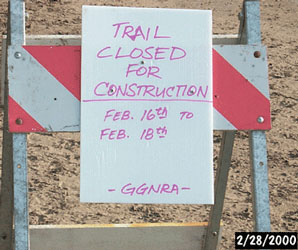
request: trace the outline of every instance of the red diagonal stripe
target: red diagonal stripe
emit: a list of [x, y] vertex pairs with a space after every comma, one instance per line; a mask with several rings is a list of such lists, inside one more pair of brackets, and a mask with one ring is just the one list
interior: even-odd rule
[[[270, 101], [257, 89], [213, 48], [213, 90], [214, 98], [213, 106], [219, 112], [233, 125], [239, 130], [262, 130], [271, 128], [270, 113]], [[261, 116], [264, 118], [264, 122], [259, 124], [257, 120]]]
[[81, 46], [24, 46], [24, 49], [26, 49], [43, 67], [47, 69], [49, 73], [53, 75], [61, 84], [79, 100], [80, 100], [80, 92], [81, 70]]
[[[23, 131], [30, 132], [46, 132], [48, 131], [44, 128], [29, 114], [11, 97], [9, 96], [8, 102], [9, 112], [9, 131], [12, 132], [25, 132]], [[17, 124], [16, 120], [20, 120], [21, 124]]]

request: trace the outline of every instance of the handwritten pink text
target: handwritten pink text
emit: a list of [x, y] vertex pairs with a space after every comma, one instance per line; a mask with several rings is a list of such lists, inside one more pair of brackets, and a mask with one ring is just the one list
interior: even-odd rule
[[208, 86], [196, 85], [192, 85], [182, 84], [174, 85], [167, 87], [160, 87], [153, 85], [149, 85], [133, 83], [130, 84], [126, 83], [125, 85], [111, 84], [110, 82], [102, 81], [95, 86], [94, 91], [95, 96], [124, 97], [140, 97], [169, 98], [176, 97], [174, 98], [189, 97], [199, 97], [204, 100], [207, 96], [208, 90]]
[[152, 185], [148, 185], [145, 183], [142, 184], [138, 186], [134, 186], [132, 183], [128, 183], [121, 188], [121, 193], [127, 195], [133, 196], [134, 195], [150, 195], [151, 193], [160, 194], [174, 194], [178, 195], [180, 190], [179, 191], [179, 186], [176, 184], [166, 184]]
[[171, 36], [160, 35], [159, 32], [159, 26], [155, 26], [153, 29], [149, 27], [145, 28], [140, 25], [136, 27], [130, 24], [130, 22], [119, 22], [121, 23], [116, 23], [111, 25], [117, 29], [115, 29], [114, 38], [126, 38], [126, 37], [133, 41], [134, 41], [138, 38], [142, 39], [143, 40], [148, 41], [150, 37], [153, 39], [171, 38], [169, 37]]
[[141, 135], [140, 140], [151, 140], [156, 136], [158, 136], [160, 138], [165, 138], [165, 135], [166, 137], [168, 131], [166, 127], [167, 126], [161, 126], [154, 129], [152, 128], [144, 129]]
[[115, 130], [109, 128], [105, 128], [100, 131], [100, 140], [107, 138], [109, 140], [121, 140], [129, 137], [126, 133], [125, 129]]
[[179, 187], [179, 185], [175, 184], [163, 184], [151, 185], [144, 183], [140, 185], [133, 185], [132, 183], [128, 183], [122, 187], [120, 192], [125, 195], [129, 195], [131, 196], [138, 195], [142, 195], [161, 194], [172, 194], [179, 195], [181, 191], [189, 190], [192, 188], [188, 187]]

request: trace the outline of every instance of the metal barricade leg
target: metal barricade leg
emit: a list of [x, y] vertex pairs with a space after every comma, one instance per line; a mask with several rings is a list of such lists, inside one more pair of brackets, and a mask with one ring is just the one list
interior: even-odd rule
[[[26, 134], [12, 134], [13, 152], [13, 171], [14, 179], [13, 177], [14, 191], [14, 218], [15, 240], [15, 250], [29, 250], [28, 215], [28, 197], [27, 162], [27, 139]], [[11, 45], [21, 45], [25, 44], [25, 4], [23, 0], [10, 0], [9, 13], [10, 27], [9, 38]]]
[[270, 232], [270, 214], [269, 199], [268, 178], [267, 163], [266, 140], [266, 134], [262, 131], [250, 131], [250, 151], [252, 178], [252, 191], [253, 203], [254, 225], [254, 230], [260, 232]]
[[25, 250], [29, 249], [28, 216], [28, 202], [27, 195], [28, 191], [27, 168], [27, 139], [26, 134], [13, 134], [13, 159], [14, 181], [14, 214], [15, 236], [15, 250]]
[[[264, 131], [250, 131], [250, 152], [252, 175], [252, 185], [253, 207], [254, 218], [255, 226], [254, 230], [261, 232], [265, 231], [268, 232], [270, 231], [270, 215], [269, 194], [268, 181], [267, 162], [266, 135]], [[246, 0], [244, 3], [244, 21], [246, 36], [246, 40], [247, 44], [261, 44], [260, 16], [260, 5], [259, 1], [250, 1]]]
[[223, 133], [223, 137], [219, 156], [217, 173], [216, 177], [215, 186], [215, 202], [211, 209], [209, 217], [209, 223], [207, 232], [205, 240], [204, 250], [214, 250], [218, 248], [219, 235], [220, 223], [222, 214], [225, 195], [231, 159], [235, 135], [235, 131], [226, 131]]

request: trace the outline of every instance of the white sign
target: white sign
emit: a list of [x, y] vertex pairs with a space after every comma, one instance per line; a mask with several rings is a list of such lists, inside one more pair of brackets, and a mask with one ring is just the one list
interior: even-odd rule
[[213, 169], [212, 156], [213, 152], [212, 137], [213, 124], [212, 117], [212, 22], [211, 11], [199, 10], [181, 10], [83, 6], [82, 25], [82, 74], [81, 97], [81, 185], [80, 196], [81, 202], [157, 203], [180, 203], [213, 204]]

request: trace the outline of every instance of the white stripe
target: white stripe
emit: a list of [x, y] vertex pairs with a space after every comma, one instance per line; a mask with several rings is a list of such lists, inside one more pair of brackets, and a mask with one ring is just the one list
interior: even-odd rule
[[226, 118], [222, 116], [222, 114], [218, 112], [214, 107], [213, 110], [213, 121], [214, 125], [213, 126], [213, 130], [237, 130], [237, 128], [232, 125]]

